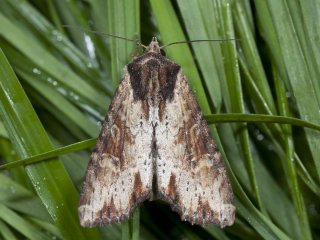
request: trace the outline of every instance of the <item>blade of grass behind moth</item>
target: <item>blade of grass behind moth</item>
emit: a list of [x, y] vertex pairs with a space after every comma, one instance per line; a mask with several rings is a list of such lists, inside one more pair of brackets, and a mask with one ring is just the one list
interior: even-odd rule
[[[132, 39], [136, 36], [140, 34], [140, 4], [139, 0], [122, 0], [118, 1], [108, 1], [107, 7], [107, 11], [109, 24], [109, 33], [115, 35]], [[118, 86], [122, 72], [124, 67], [129, 61], [130, 54], [134, 49], [135, 45], [131, 42], [113, 38], [110, 38], [111, 65], [112, 77], [112, 81], [114, 88]], [[139, 239], [139, 224], [135, 224], [136, 217], [139, 217], [138, 208], [134, 214], [138, 214], [122, 224], [122, 239]]]
[[[240, 54], [239, 53], [238, 58], [243, 75], [243, 83], [245, 88], [248, 93], [251, 100], [251, 102], [255, 111], [257, 112], [273, 115], [272, 111], [270, 108], [263, 95], [258, 88], [253, 78], [250, 73], [249, 68], [245, 62], [242, 55]], [[260, 131], [271, 139], [278, 141], [279, 136], [280, 136], [280, 140], [284, 138], [280, 126], [276, 124], [272, 125], [260, 124], [258, 126]]]
[[10, 228], [2, 221], [0, 219], [0, 233], [4, 240], [17, 240], [17, 238]]
[[[92, 29], [95, 30], [105, 33], [110, 33], [108, 26], [108, 17], [106, 13], [107, 9], [108, 2], [104, 0], [96, 0], [94, 1], [90, 1], [90, 17], [93, 23]], [[110, 52], [107, 47], [107, 44], [109, 41], [108, 37], [98, 36], [97, 35], [96, 47], [97, 51], [96, 54], [97, 54], [100, 61], [99, 62], [103, 69], [106, 73], [108, 77], [108, 79], [111, 79], [111, 74], [109, 70], [110, 68], [111, 61], [110, 56]], [[112, 84], [109, 81], [110, 86], [110, 88]]]
[[[68, 25], [74, 26], [81, 27], [85, 29], [89, 29], [89, 24], [88, 19], [84, 18], [84, 13], [86, 13], [87, 9], [85, 5], [78, 3], [80, 2], [72, 1], [61, 0], [59, 1], [55, 1], [55, 5], [57, 8], [57, 10], [64, 22]], [[92, 38], [89, 34], [78, 29], [73, 29], [69, 28], [68, 31], [70, 33], [72, 41], [75, 42], [78, 47], [90, 58], [90, 62], [93, 68], [97, 68], [98, 66], [95, 51], [95, 45]]]
[[[276, 222], [284, 229], [288, 232], [295, 233], [296, 229], [293, 224], [291, 224], [285, 219], [290, 216], [296, 217], [293, 209], [282, 208], [282, 204], [271, 204], [275, 201], [269, 201], [269, 197], [272, 193], [279, 197], [279, 201], [283, 202], [280, 197], [278, 193], [273, 193], [274, 185], [276, 183], [268, 181], [262, 174], [257, 174], [258, 182], [261, 187], [261, 198], [269, 214], [277, 220]], [[249, 94], [252, 103], [254, 108], [257, 112], [263, 112], [272, 115], [272, 112], [268, 104], [265, 100], [265, 98], [258, 88], [253, 78], [249, 72], [249, 67], [245, 63], [242, 56], [239, 54], [239, 60], [241, 68], [244, 74], [243, 73], [244, 79], [243, 77], [244, 86]], [[280, 127], [278, 124], [257, 124], [258, 129], [260, 130], [263, 135], [264, 135], [270, 138], [275, 146], [275, 151], [281, 160], [284, 154], [282, 146], [284, 137]], [[268, 185], [268, 189], [273, 189], [266, 192], [265, 189]], [[263, 165], [257, 169], [261, 172]], [[284, 212], [284, 211], [288, 211], [286, 217], [286, 214], [280, 214]]]
[[[279, 184], [279, 179], [274, 177], [274, 174], [270, 174], [270, 169], [266, 166], [265, 161], [266, 158], [264, 154], [261, 154], [256, 144], [252, 143], [252, 149], [254, 157], [255, 165], [258, 170], [257, 179], [258, 177], [258, 182], [261, 186], [260, 191], [262, 200], [274, 224], [283, 231], [288, 234], [291, 238], [296, 239], [299, 235], [299, 228], [295, 226], [299, 225], [297, 218], [294, 206], [291, 199], [288, 195], [286, 191], [283, 190], [283, 185]], [[280, 163], [283, 158], [285, 154], [280, 154], [282, 155], [274, 156], [274, 160]]]
[[86, 139], [88, 135], [79, 128], [78, 126], [71, 122], [69, 118], [65, 116], [61, 111], [60, 115], [59, 112], [53, 105], [49, 104], [45, 98], [37, 93], [37, 92], [28, 85], [25, 85], [25, 89], [33, 103], [34, 102], [37, 103], [40, 107], [44, 107], [46, 110], [46, 112], [38, 112], [40, 120], [44, 123], [45, 127], [49, 133], [53, 134], [54, 137], [61, 132], [63, 132], [61, 140], [63, 140], [65, 144], [79, 140]]
[[[305, 57], [306, 64], [308, 68], [313, 86], [316, 96], [320, 97], [320, 88], [319, 79], [320, 73], [319, 64], [320, 58], [317, 53], [318, 48], [314, 49], [312, 46], [318, 45], [319, 41], [320, 33], [317, 27], [313, 30], [312, 27], [315, 21], [320, 20], [319, 7], [317, 10], [316, 6], [320, 7], [318, 0], [317, 3], [313, 0], [309, 2], [313, 3], [313, 6], [309, 3], [303, 3], [304, 1], [298, 1], [300, 2], [292, 1], [288, 1], [287, 3], [290, 15], [294, 26], [295, 32], [299, 41], [301, 47], [302, 53]], [[310, 29], [312, 33], [313, 38], [309, 37], [310, 33]], [[306, 20], [306, 22], [301, 21], [303, 16], [303, 20]], [[302, 14], [304, 9], [304, 15]]]
[[[2, 162], [9, 163], [15, 162], [18, 158], [18, 157], [11, 143], [10, 144], [9, 136], [5, 139], [0, 138], [0, 150], [2, 161]], [[9, 172], [11, 178], [13, 179], [17, 182], [23, 185], [23, 186], [30, 187], [32, 186], [27, 175], [22, 167], [17, 168], [13, 169]]]
[[24, 215], [29, 216], [35, 217], [44, 221], [52, 222], [50, 217], [45, 207], [39, 198], [35, 193], [12, 179], [4, 174], [0, 174], [1, 185], [0, 188], [0, 202], [11, 209]]
[[0, 119], [0, 137], [3, 138], [8, 138], [8, 135], [6, 130], [4, 126], [2, 121]]
[[[34, 68], [34, 62], [25, 57], [22, 53], [18, 51], [5, 41], [4, 40], [1, 44], [6, 54], [10, 59], [10, 61], [17, 72], [22, 75], [25, 74], [26, 78], [21, 80], [27, 81], [30, 80], [32, 85], [36, 82], [40, 82], [43, 87], [48, 89], [59, 99], [63, 99], [61, 100], [68, 103], [66, 104], [73, 108], [81, 115], [89, 113], [90, 115], [98, 120], [103, 120], [103, 114], [102, 116], [99, 110], [102, 108], [95, 108], [90, 106], [86, 100], [78, 95], [69, 88], [58, 82], [53, 76], [49, 74], [45, 71], [41, 71], [37, 68]], [[74, 125], [81, 125], [90, 122], [87, 118], [82, 124], [80, 121], [76, 121]], [[46, 95], [49, 101], [54, 102], [58, 99], [54, 99], [51, 95]], [[68, 106], [63, 105], [59, 105], [58, 108], [64, 109]], [[61, 118], [58, 113], [54, 113], [57, 118]], [[45, 93], [38, 92], [38, 94], [44, 95]], [[96, 128], [96, 125], [89, 128]], [[109, 99], [105, 103], [105, 104], [109, 103]], [[78, 106], [82, 111], [75, 107]], [[71, 112], [66, 112], [70, 115], [71, 115]], [[70, 128], [75, 127], [70, 125], [69, 124]], [[75, 118], [76, 114], [72, 117]], [[37, 90], [34, 91], [37, 92]]]
[[[204, 81], [210, 97], [207, 99], [211, 99], [216, 109], [219, 111], [221, 107], [221, 102], [222, 102], [220, 81], [221, 82], [225, 81], [224, 69], [223, 65], [221, 52], [219, 44], [224, 44], [222, 43], [193, 43], [191, 46], [194, 50]], [[220, 39], [218, 32], [216, 20], [212, 14], [215, 10], [212, 1], [187, 1], [179, 0], [178, 5], [190, 40], [205, 39]]]
[[246, 216], [246, 221], [248, 221], [253, 228], [257, 231], [262, 238], [267, 239], [274, 239], [289, 240], [290, 238], [280, 229], [275, 225], [258, 210], [253, 206], [251, 202], [247, 202], [250, 204], [244, 204], [236, 198], [236, 204], [239, 212], [242, 216]]
[[303, 127], [313, 129], [319, 131], [320, 131], [320, 125], [315, 124], [298, 118], [279, 116], [275, 115], [255, 114], [249, 114], [234, 113], [230, 114], [217, 114], [205, 115], [205, 118], [209, 124], [220, 123], [240, 122], [261, 123], [270, 123], [289, 124], [295, 126]]
[[319, 11], [320, 7], [320, 2], [316, 0], [311, 0], [313, 1], [299, 1], [300, 7], [301, 5], [301, 9], [304, 25], [304, 30], [306, 38], [307, 44], [305, 44], [311, 48], [311, 49], [310, 53], [314, 59], [315, 60], [311, 63], [315, 66], [313, 66], [317, 72], [317, 76], [319, 76], [320, 66], [320, 55], [316, 53], [318, 53], [320, 30], [317, 25], [320, 21], [320, 15]]
[[[212, 227], [208, 226], [203, 228], [205, 229], [205, 230], [212, 235], [215, 239], [224, 240], [228, 240], [229, 238], [222, 229], [215, 229]], [[242, 236], [244, 236], [243, 234]]]
[[[282, 80], [286, 83], [286, 87], [289, 93], [293, 93], [292, 87], [289, 82], [287, 71], [281, 51], [275, 28], [272, 22], [270, 12], [265, 1], [255, 1], [255, 5], [257, 12], [257, 16], [259, 20], [263, 37], [267, 43], [270, 53], [272, 61], [275, 62], [275, 66], [280, 75]], [[302, 179], [306, 184], [315, 194], [319, 195], [319, 188], [311, 176], [304, 167], [301, 163], [302, 163], [296, 153], [295, 158], [299, 166], [299, 174]]]
[[27, 238], [37, 240], [46, 239], [47, 237], [41, 230], [27, 221], [9, 208], [4, 205], [0, 202], [0, 219], [7, 223], [10, 227], [14, 229]]
[[[110, 56], [106, 48], [103, 37], [93, 33], [89, 33], [80, 29], [74, 28], [75, 29], [69, 28], [68, 31], [71, 35], [71, 38], [76, 42], [79, 47], [85, 51], [86, 55], [91, 59], [91, 63], [90, 68], [97, 68], [103, 66], [102, 68], [106, 69], [110, 63]], [[84, 29], [90, 29], [90, 25], [92, 25], [92, 20], [87, 18], [95, 17], [95, 12], [92, 12], [92, 7], [90, 6], [92, 1], [80, 3], [75, 1], [68, 1], [65, 0], [61, 1], [56, 1], [56, 5], [58, 6], [59, 12], [64, 20], [68, 25], [74, 26], [78, 26]], [[112, 95], [112, 86], [110, 82], [107, 83], [107, 89], [110, 95]], [[99, 5], [101, 9], [105, 11], [107, 3]], [[98, 81], [102, 86], [106, 86], [105, 82]], [[99, 31], [101, 29], [93, 28], [94, 31]], [[106, 73], [109, 78], [109, 70]], [[106, 14], [103, 18], [107, 19]], [[99, 80], [101, 78], [98, 76]]]
[[[242, 6], [244, 13], [247, 16], [245, 16], [248, 22], [249, 28], [250, 26], [250, 30], [253, 34], [255, 30], [255, 26], [253, 16], [251, 5], [252, 4], [248, 1], [244, 0], [239, 0], [239, 2]], [[237, 0], [236, 4], [238, 2]]]
[[[120, 1], [112, 1], [108, 2], [107, 11], [108, 9], [109, 30], [111, 34], [132, 39], [135, 37], [139, 37], [140, 31], [140, 4], [139, 0], [122, 0]], [[116, 39], [111, 37], [110, 40], [111, 62], [112, 79], [114, 87], [118, 86], [124, 66], [128, 63], [130, 58], [130, 53], [134, 50], [135, 44], [129, 41]]]
[[233, 10], [235, 21], [234, 21], [237, 33], [242, 41], [239, 41], [239, 45], [241, 45], [241, 49], [244, 56], [244, 60], [246, 61], [253, 79], [255, 79], [255, 83], [257, 86], [263, 97], [270, 109], [273, 114], [277, 113], [276, 112], [274, 103], [270, 88], [266, 77], [259, 54], [253, 34], [250, 28], [249, 22], [244, 12], [242, 5], [239, 1], [235, 1], [233, 6]]
[[[2, 104], [0, 109], [0, 113], [13, 144], [22, 159], [23, 158], [51, 150], [53, 147], [48, 138], [34, 110], [2, 51], [0, 51], [0, 99]], [[98, 238], [96, 230], [85, 230], [80, 227], [76, 209], [78, 202], [78, 194], [70, 179], [62, 165], [57, 158], [51, 161], [26, 167], [26, 171], [38, 195], [47, 209], [52, 218], [64, 237], [68, 239], [73, 238], [82, 239], [86, 239], [90, 238], [94, 239]]]
[[[15, 47], [29, 58], [33, 62], [36, 64], [34, 71], [41, 72], [41, 70], [45, 70], [62, 84], [68, 87], [69, 91], [73, 91], [74, 93], [78, 94], [80, 98], [84, 101], [90, 101], [86, 104], [90, 105], [95, 104], [98, 106], [105, 107], [106, 96], [92, 87], [91, 85], [86, 82], [57, 59], [53, 57], [53, 56], [48, 50], [43, 47], [41, 43], [36, 40], [28, 31], [23, 28], [13, 24], [10, 20], [0, 13], [0, 31], [3, 37]], [[10, 28], [10, 31], [6, 30]]]
[[64, 28], [62, 23], [62, 19], [60, 19], [59, 14], [54, 5], [54, 4], [53, 0], [48, 0], [47, 3], [47, 7], [48, 13], [47, 17], [57, 29], [61, 34], [66, 35], [67, 35], [66, 28]]
[[106, 13], [108, 5], [108, 2], [103, 0], [98, 0], [94, 1], [90, 1], [90, 5], [92, 9], [91, 17], [92, 17], [96, 30], [101, 31], [105, 33], [109, 33], [108, 24], [108, 16]]
[[[285, 64], [289, 78], [290, 84], [293, 91], [292, 96], [295, 96], [295, 98], [301, 119], [305, 119], [318, 124], [320, 123], [320, 114], [319, 110], [320, 108], [318, 88], [315, 85], [316, 79], [312, 80], [313, 74], [309, 71], [306, 58], [311, 57], [304, 52], [297, 35], [294, 23], [292, 20], [292, 16], [289, 10], [286, 2], [278, 1], [272, 1], [272, 5], [269, 1], [267, 7], [270, 12], [274, 27], [277, 34], [277, 37], [281, 47], [281, 54]], [[320, 149], [318, 146], [318, 135], [312, 130], [305, 130], [307, 141], [312, 155], [312, 159], [316, 169], [318, 178], [320, 178]], [[284, 18], [288, 21], [283, 21]]]
[[60, 233], [58, 229], [53, 224], [46, 222], [43, 221], [38, 219], [39, 218], [29, 217], [29, 215], [26, 219], [26, 220], [34, 225], [38, 226], [43, 230], [41, 231], [45, 231], [48, 236], [49, 234], [49, 237], [59, 239], [63, 239], [63, 237]]
[[[70, 127], [79, 126], [87, 135], [92, 137], [97, 135], [99, 131], [98, 126], [93, 121], [88, 119], [84, 114], [84, 113], [77, 108], [69, 101], [58, 92], [51, 86], [46, 83], [48, 79], [55, 80], [50, 76], [45, 73], [39, 74], [32, 72], [33, 65], [26, 57], [4, 42], [2, 45], [6, 47], [6, 52], [11, 58], [11, 62], [14, 67], [16, 72], [29, 84], [33, 87], [35, 92], [39, 95], [43, 95], [54, 107], [57, 111], [52, 113], [56, 118], [60, 118], [59, 114], [63, 113], [64, 117], [65, 117], [70, 121], [71, 119]], [[95, 116], [98, 120], [102, 120], [103, 118], [100, 113], [91, 111], [91, 114]], [[39, 96], [34, 96], [37, 98]]]
[[[225, 66], [227, 90], [229, 93], [231, 106], [227, 107], [232, 112], [237, 112], [244, 113], [244, 103], [241, 82], [238, 63], [237, 58], [237, 53], [234, 42], [230, 42], [223, 45], [221, 47], [224, 54], [225, 60], [224, 62]], [[261, 211], [265, 212], [265, 208], [261, 199], [259, 190], [259, 186], [257, 182], [256, 171], [252, 157], [249, 140], [249, 136], [246, 124], [238, 124], [234, 126], [237, 132], [238, 132], [243, 154], [247, 165], [248, 170], [254, 197]], [[234, 35], [233, 22], [231, 14], [231, 4], [229, 0], [225, 0], [227, 1], [222, 1], [222, 5], [218, 4], [220, 13], [221, 28], [223, 33], [221, 34], [227, 38], [232, 38]]]
[[[283, 123], [284, 119], [280, 117], [275, 116], [271, 116], [272, 113], [264, 99], [262, 95], [256, 86], [255, 83], [250, 74], [248, 68], [242, 59], [242, 55], [239, 55], [240, 65], [245, 77], [243, 79], [246, 87], [249, 93], [253, 103], [258, 112], [264, 112], [271, 115], [269, 117], [274, 118], [274, 122]], [[280, 156], [284, 154], [285, 138], [283, 134], [282, 129], [276, 124], [272, 125], [260, 124], [258, 126], [261, 131], [272, 140], [276, 146], [275, 148]], [[299, 172], [300, 175], [305, 184], [316, 194], [319, 194], [319, 188], [315, 182], [307, 171], [297, 155], [295, 153], [295, 158], [298, 164]], [[288, 119], [287, 124], [315, 129], [318, 130], [318, 125], [303, 120], [297, 119]], [[246, 116], [242, 116], [243, 120], [250, 121]], [[267, 116], [259, 120], [266, 121]], [[233, 121], [233, 120], [228, 117], [229, 121]], [[260, 114], [255, 114], [256, 118]]]
[[[308, 218], [302, 195], [302, 191], [299, 187], [297, 176], [295, 163], [294, 158], [294, 153], [295, 153], [291, 127], [290, 125], [282, 125], [283, 130], [286, 134], [285, 139], [285, 149], [287, 158], [283, 159], [283, 165], [285, 172], [288, 177], [287, 179], [289, 187], [291, 192], [291, 196], [293, 200], [298, 218], [297, 218], [300, 224], [296, 226], [294, 226], [300, 230], [300, 236], [295, 236], [299, 239], [312, 239], [311, 234]], [[274, 77], [276, 93], [278, 101], [278, 107], [281, 115], [287, 116], [290, 114], [286, 95], [286, 91], [284, 85], [274, 68], [273, 73]]]
[[259, 32], [263, 39], [266, 41], [268, 49], [270, 53], [270, 57], [272, 61], [276, 63], [275, 65], [281, 77], [286, 84], [285, 84], [291, 93], [292, 89], [288, 79], [287, 70], [285, 66], [284, 60], [281, 54], [280, 46], [274, 26], [272, 22], [271, 14], [267, 6], [267, 1], [255, 1], [254, 4], [255, 4], [256, 14], [260, 31]]
[[91, 147], [93, 147], [96, 142], [96, 138], [91, 138], [93, 139], [90, 139], [79, 142], [66, 146], [52, 150], [39, 154], [30, 157], [14, 162], [13, 162], [6, 164], [0, 165], [0, 170], [10, 169], [16, 167], [31, 164], [58, 157], [58, 156], [72, 152], [82, 150]]
[[78, 127], [90, 137], [96, 137], [99, 133], [99, 127], [94, 123], [77, 108], [68, 101], [53, 89], [49, 87], [42, 81], [38, 79], [38, 81], [32, 76], [28, 74], [17, 71], [31, 86], [47, 100], [47, 103], [51, 104], [53, 109], [52, 114], [56, 115], [61, 114], [68, 118], [69, 124], [66, 124], [66, 126], [73, 124], [77, 125]]
[[[57, 31], [46, 18], [27, 2], [23, 0], [14, 0], [10, 1], [7, 1], [10, 5], [18, 14], [22, 16], [23, 20], [30, 24], [30, 30], [35, 31], [44, 39], [45, 39], [50, 43], [52, 48], [56, 48], [63, 57], [75, 68], [77, 73], [81, 73], [81, 75], [90, 80], [93, 84], [97, 84], [97, 81], [95, 81], [99, 76], [98, 70], [96, 64], [92, 63], [92, 58], [87, 57], [81, 52], [61, 33]], [[78, 33], [83, 35], [82, 31], [77, 29]]]
[[[279, 127], [278, 125], [270, 125], [270, 130], [271, 128], [274, 134], [271, 135], [276, 136], [276, 137], [269, 136], [270, 138], [280, 142], [281, 145], [284, 146], [284, 142], [286, 138], [285, 138], [283, 133]], [[264, 102], [267, 96], [261, 96], [263, 97], [258, 100], [263, 100], [261, 101], [254, 101], [255, 106], [263, 112], [267, 111], [270, 114], [274, 114], [274, 111], [272, 112], [270, 107], [268, 103]], [[279, 204], [274, 204], [273, 206], [269, 204], [266, 205], [271, 206], [273, 208], [268, 210], [272, 216], [274, 212], [278, 212], [283, 210], [284, 209], [279, 209]], [[287, 232], [291, 232], [293, 234], [299, 229], [299, 225], [290, 225], [284, 224], [291, 228], [291, 230]], [[236, 4], [237, 6], [236, 11], [238, 18], [242, 18], [240, 13], [242, 12], [240, 4]], [[257, 81], [250, 81], [249, 79], [252, 79], [253, 75], [251, 78], [251, 75], [246, 83], [248, 84], [255, 85]], [[251, 90], [248, 91], [251, 95], [257, 92], [260, 92], [260, 90], [256, 88], [255, 91]], [[282, 226], [284, 222], [285, 224], [285, 219], [283, 219], [284, 221], [278, 221]], [[264, 123], [262, 126], [264, 130], [267, 130]], [[243, 62], [241, 63], [242, 67], [245, 67]], [[238, 24], [237, 23], [238, 27], [242, 27], [242, 25]], [[283, 155], [282, 151], [277, 154]], [[246, 43], [246, 41], [242, 41], [241, 44]], [[267, 198], [263, 196], [263, 199], [267, 200]], [[247, 75], [250, 74], [248, 73], [250, 72], [246, 71]], [[293, 218], [297, 218], [294, 214]], [[288, 210], [287, 214], [291, 213]], [[269, 131], [268, 132], [264, 131], [266, 132], [268, 136]], [[280, 159], [284, 159], [281, 156]], [[242, 21], [238, 21], [236, 22], [240, 22]], [[280, 215], [278, 216], [282, 216], [284, 215]], [[287, 215], [285, 218], [288, 217]], [[301, 218], [298, 219], [302, 220]], [[240, 60], [242, 59], [241, 57]], [[280, 135], [280, 140], [279, 138]]]
[[[57, 237], [62, 238], [62, 237], [58, 229], [52, 222], [49, 215], [44, 206], [40, 200], [35, 194], [35, 193], [25, 188], [19, 184], [8, 177], [0, 174], [1, 187], [0, 188], [0, 202], [3, 204], [16, 214], [22, 217], [27, 221], [31, 218], [39, 222], [32, 225], [37, 228], [39, 227], [43, 230], [47, 230], [47, 234], [52, 234]], [[38, 224], [41, 222], [42, 224]]]

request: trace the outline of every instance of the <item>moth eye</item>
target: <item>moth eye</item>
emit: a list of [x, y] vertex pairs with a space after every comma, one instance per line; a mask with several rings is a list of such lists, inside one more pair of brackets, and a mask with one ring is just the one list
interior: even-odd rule
[[160, 49], [160, 52], [162, 56], [166, 56], [166, 52], [162, 49]]

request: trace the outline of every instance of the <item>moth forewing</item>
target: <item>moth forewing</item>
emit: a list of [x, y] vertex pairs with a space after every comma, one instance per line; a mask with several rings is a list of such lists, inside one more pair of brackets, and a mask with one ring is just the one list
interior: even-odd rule
[[221, 227], [229, 226], [233, 224], [235, 216], [235, 208], [232, 190], [221, 155], [210, 133], [199, 107], [183, 73], [180, 66], [161, 55], [158, 41], [154, 38], [147, 48], [144, 54], [136, 58], [125, 67], [123, 78], [116, 92], [108, 112], [95, 148], [91, 156], [82, 190], [79, 210], [81, 225], [90, 227], [98, 225], [117, 223], [127, 219], [137, 206], [145, 200], [153, 197], [157, 197], [169, 203], [174, 211], [178, 212], [183, 220], [200, 225], [213, 223]]

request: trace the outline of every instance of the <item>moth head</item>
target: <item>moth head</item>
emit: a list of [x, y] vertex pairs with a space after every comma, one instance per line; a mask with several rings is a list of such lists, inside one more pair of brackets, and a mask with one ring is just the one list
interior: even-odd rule
[[153, 37], [152, 40], [149, 45], [145, 47], [145, 52], [148, 52], [161, 53], [160, 48], [158, 41], [156, 37]]

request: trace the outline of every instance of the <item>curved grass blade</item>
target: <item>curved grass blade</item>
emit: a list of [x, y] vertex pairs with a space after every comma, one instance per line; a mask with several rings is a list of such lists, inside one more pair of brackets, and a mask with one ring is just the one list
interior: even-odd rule
[[320, 131], [320, 125], [315, 124], [308, 121], [299, 119], [297, 118], [280, 116], [276, 116], [260, 114], [249, 114], [234, 113], [230, 114], [221, 114], [205, 115], [205, 119], [207, 120], [209, 124], [212, 123], [224, 123], [237, 122], [258, 123], [269, 123], [290, 124], [296, 126], [304, 127]]
[[10, 163], [5, 164], [0, 166], [0, 171], [3, 170], [7, 170], [15, 167], [28, 165], [31, 164], [43, 161], [43, 160], [47, 160], [55, 158], [61, 155], [80, 150], [86, 149], [91, 147], [94, 146], [95, 142], [96, 142], [96, 138], [92, 138], [92, 139], [85, 140], [80, 142], [63, 147], [50, 151], [40, 154], [21, 160]]

